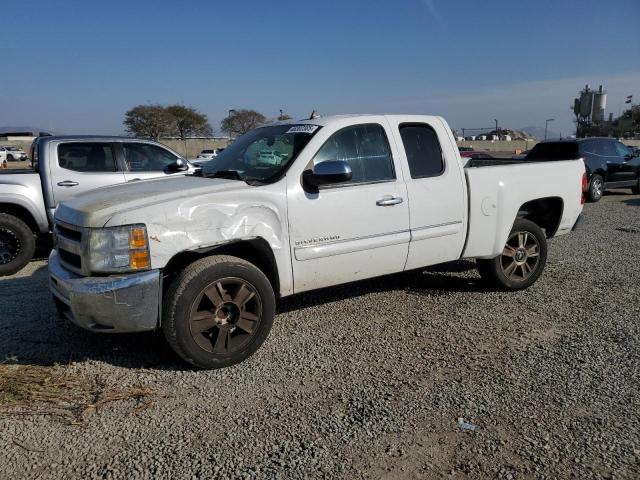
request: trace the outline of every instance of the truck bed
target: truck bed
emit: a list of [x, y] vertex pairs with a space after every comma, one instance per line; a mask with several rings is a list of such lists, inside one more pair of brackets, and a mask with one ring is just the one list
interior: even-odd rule
[[563, 215], [555, 235], [567, 233], [575, 223], [580, 208], [582, 195], [582, 177], [585, 170], [583, 160], [533, 161], [487, 159], [469, 161], [464, 170], [469, 192], [469, 217], [468, 235], [463, 257], [471, 257], [490, 258], [500, 253], [504, 246], [504, 241], [521, 207], [526, 203], [535, 199], [550, 199], [561, 203]]
[[0, 175], [21, 174], [37, 174], [37, 172], [33, 169], [29, 167], [24, 167], [26, 168], [0, 168]]

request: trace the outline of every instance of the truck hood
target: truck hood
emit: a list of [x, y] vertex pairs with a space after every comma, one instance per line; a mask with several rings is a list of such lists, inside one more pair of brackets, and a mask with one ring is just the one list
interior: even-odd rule
[[[225, 179], [216, 179], [191, 176], [180, 176], [178, 177], [139, 181], [97, 189], [77, 196], [60, 204], [55, 215], [56, 219], [75, 226], [98, 228], [104, 227], [112, 217], [125, 213], [136, 215], [134, 211], [164, 211], [163, 205], [170, 210], [178, 207], [184, 199], [213, 194], [253, 188], [241, 181]], [[135, 223], [145, 223], [145, 218], [140, 218]]]

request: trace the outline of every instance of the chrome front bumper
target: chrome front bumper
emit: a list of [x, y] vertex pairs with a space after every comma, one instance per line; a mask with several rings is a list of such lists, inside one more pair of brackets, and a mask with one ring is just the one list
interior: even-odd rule
[[135, 332], [157, 329], [159, 323], [159, 313], [161, 297], [161, 275], [159, 269], [134, 274], [99, 277], [84, 277], [69, 271], [61, 265], [58, 253], [54, 250], [50, 255], [48, 264], [50, 289], [55, 298], [59, 300], [63, 315], [77, 325], [91, 331], [112, 333]]

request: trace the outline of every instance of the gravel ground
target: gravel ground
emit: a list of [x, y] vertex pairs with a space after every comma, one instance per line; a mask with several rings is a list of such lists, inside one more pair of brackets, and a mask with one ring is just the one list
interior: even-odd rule
[[48, 415], [0, 416], [0, 478], [317, 478], [640, 478], [639, 364], [640, 312], [640, 198], [619, 192], [585, 207], [586, 219], [579, 232], [551, 241], [548, 266], [542, 278], [526, 292], [508, 293], [489, 291], [480, 284], [473, 262], [461, 261], [430, 269], [333, 288], [284, 300], [269, 339], [254, 357], [233, 368], [209, 372], [192, 370], [175, 358], [157, 335], [96, 336], [56, 319], [49, 302], [45, 261], [36, 261], [18, 276], [0, 279], [1, 362], [54, 367], [119, 388], [148, 387], [157, 392], [146, 409], [138, 409], [133, 399], [108, 404], [77, 426]]

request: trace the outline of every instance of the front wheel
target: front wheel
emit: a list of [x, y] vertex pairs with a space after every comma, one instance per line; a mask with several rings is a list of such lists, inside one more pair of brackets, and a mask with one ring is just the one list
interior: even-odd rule
[[475, 260], [482, 279], [493, 285], [508, 290], [520, 290], [529, 287], [540, 277], [546, 264], [547, 252], [546, 236], [537, 224], [525, 219], [518, 219], [514, 224], [501, 254], [491, 259], [481, 259]]
[[0, 213], [0, 276], [12, 275], [20, 270], [32, 259], [35, 249], [35, 237], [28, 225], [18, 218], [8, 214]]
[[261, 270], [245, 260], [236, 257], [220, 255], [203, 258], [193, 263], [180, 273], [168, 289], [164, 302], [162, 330], [169, 344], [179, 356], [196, 367], [207, 369], [227, 367], [243, 361], [255, 352], [267, 338], [275, 316], [275, 295], [270, 282]]

